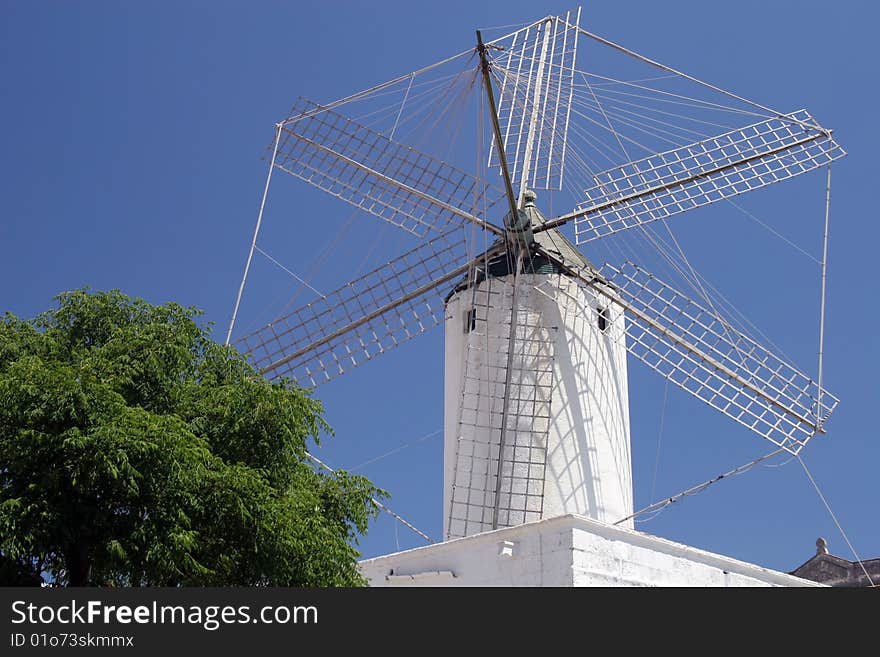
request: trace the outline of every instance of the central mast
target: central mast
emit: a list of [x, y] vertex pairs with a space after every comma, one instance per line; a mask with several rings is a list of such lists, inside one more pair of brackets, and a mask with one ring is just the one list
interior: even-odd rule
[[507, 196], [509, 211], [504, 222], [507, 231], [508, 263], [512, 276], [511, 313], [510, 317], [502, 411], [494, 500], [492, 518], [492, 529], [497, 529], [500, 509], [501, 487], [510, 403], [510, 388], [514, 351], [513, 347], [517, 324], [517, 310], [516, 306], [517, 276], [521, 268], [523, 253], [530, 246], [523, 237], [532, 238], [529, 218], [518, 207], [512, 186], [502, 140], [498, 116], [490, 74], [490, 67], [486, 53], [487, 49], [482, 40], [481, 32], [477, 30], [478, 49], [481, 60], [481, 67], [490, 108], [491, 120], [499, 154], [499, 158]]

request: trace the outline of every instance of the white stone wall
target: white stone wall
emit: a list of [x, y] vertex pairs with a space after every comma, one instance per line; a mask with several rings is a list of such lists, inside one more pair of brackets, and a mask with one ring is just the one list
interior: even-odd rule
[[567, 515], [502, 529], [363, 561], [358, 565], [371, 586], [545, 586], [704, 587], [821, 586], [817, 583], [629, 529], [613, 526], [580, 516]]
[[[525, 322], [538, 322], [542, 331], [552, 340], [552, 394], [549, 400], [549, 428], [536, 423], [535, 434], [546, 433], [546, 466], [543, 491], [543, 518], [573, 513], [612, 523], [632, 513], [632, 492], [624, 315], [583, 284], [560, 275], [521, 274], [516, 303]], [[462, 395], [485, 394], [492, 389], [465, 384], [465, 369], [469, 379], [504, 370], [510, 317], [509, 293], [491, 295], [496, 305], [488, 314], [488, 336], [464, 330], [466, 314], [476, 297], [489, 298], [489, 285], [497, 292], [505, 282], [495, 278], [451, 297], [446, 309], [444, 495], [443, 500], [444, 536], [450, 536], [449, 522], [456, 468], [462, 466], [459, 444]], [[484, 489], [471, 496], [482, 506], [492, 503], [496, 463], [490, 463], [480, 484]], [[488, 429], [464, 427], [471, 441], [488, 456], [493, 439]], [[487, 347], [478, 354], [483, 373], [474, 371], [474, 358], [466, 365], [469, 341], [482, 340]], [[491, 524], [468, 524], [467, 535], [492, 528]], [[599, 329], [598, 310], [606, 307], [607, 326], [604, 331]], [[479, 415], [475, 425], [490, 425], [488, 411]], [[472, 400], [465, 407], [484, 407]], [[495, 387], [500, 397], [503, 385]], [[546, 383], [537, 377], [535, 383]]]

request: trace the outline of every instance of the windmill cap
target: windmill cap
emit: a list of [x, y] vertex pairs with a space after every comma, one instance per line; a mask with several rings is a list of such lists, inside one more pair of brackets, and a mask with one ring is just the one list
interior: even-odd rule
[[[534, 233], [534, 241], [546, 251], [557, 256], [563, 261], [577, 269], [586, 269], [592, 272], [595, 277], [605, 280], [585, 256], [557, 229], [551, 229]], [[472, 284], [482, 282], [487, 276], [491, 278], [507, 276], [510, 272], [511, 264], [504, 250], [499, 247], [504, 247], [504, 240], [498, 240], [486, 253], [486, 266], [471, 271], [460, 280], [445, 297], [444, 303], [448, 303], [455, 294], [469, 288]], [[533, 190], [524, 190], [523, 195], [523, 207], [518, 210], [518, 218], [532, 227], [543, 225], [547, 220], [534, 203], [538, 196]], [[542, 274], [565, 273], [556, 265], [543, 256], [529, 257], [524, 263], [523, 273], [538, 273]], [[508, 221], [510, 217], [509, 213], [505, 217], [505, 227], [510, 228]]]

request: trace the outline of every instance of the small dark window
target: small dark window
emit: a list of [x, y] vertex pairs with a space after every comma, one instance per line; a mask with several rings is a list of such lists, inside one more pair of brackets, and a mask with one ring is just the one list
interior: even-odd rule
[[597, 324], [600, 331], [605, 332], [608, 326], [608, 321], [607, 308], [601, 307], [597, 309]]
[[476, 328], [476, 308], [471, 308], [467, 310], [464, 319], [464, 333], [468, 333], [472, 331]]

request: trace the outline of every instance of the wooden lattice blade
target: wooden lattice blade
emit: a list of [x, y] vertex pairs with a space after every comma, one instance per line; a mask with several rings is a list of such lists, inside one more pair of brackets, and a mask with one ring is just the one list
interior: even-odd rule
[[734, 131], [609, 169], [594, 176], [595, 185], [585, 191], [586, 200], [573, 212], [550, 223], [551, 227], [574, 219], [577, 243], [582, 244], [781, 181], [823, 166], [847, 154], [828, 133], [816, 123], [808, 112], [802, 110], [782, 117], [766, 120]]
[[[490, 50], [493, 73], [497, 81], [498, 95], [498, 118], [512, 183], [518, 190], [525, 174], [527, 186], [532, 189], [562, 189], [569, 115], [572, 101], [578, 36], [579, 10], [556, 17], [549, 17], [515, 32], [502, 41], [493, 42], [498, 50]], [[489, 166], [500, 166], [496, 141], [493, 137], [490, 149]]]
[[428, 236], [468, 221], [500, 235], [500, 230], [476, 216], [473, 210], [492, 206], [502, 196], [497, 190], [449, 164], [406, 145], [394, 141], [334, 111], [325, 109], [310, 101], [301, 99], [281, 130], [276, 167], [375, 216], [418, 236]]
[[[491, 278], [491, 284], [478, 285], [467, 291], [470, 324], [464, 338], [464, 356], [461, 373], [461, 392], [455, 440], [454, 469], [448, 512], [447, 538], [465, 536], [503, 526], [511, 526], [542, 519], [549, 433], [552, 422], [551, 403], [556, 383], [554, 329], [547, 326], [540, 309], [514, 302], [513, 280], [506, 278]], [[511, 320], [515, 327], [511, 336]]]
[[237, 348], [248, 355], [253, 365], [270, 379], [284, 377], [301, 386], [315, 387], [425, 332], [442, 322], [444, 316], [443, 293], [452, 287], [452, 281], [467, 271], [470, 265], [465, 241], [461, 229], [455, 229], [423, 244], [390, 262], [322, 297], [281, 317], [238, 341]]
[[772, 443], [796, 455], [816, 433], [824, 432], [822, 427], [840, 400], [819, 386], [812, 379], [686, 296], [631, 262], [619, 268], [605, 264], [599, 278], [593, 271], [579, 271], [546, 254], [609, 300], [609, 310], [626, 313], [626, 348], [628, 352], [670, 381]]

